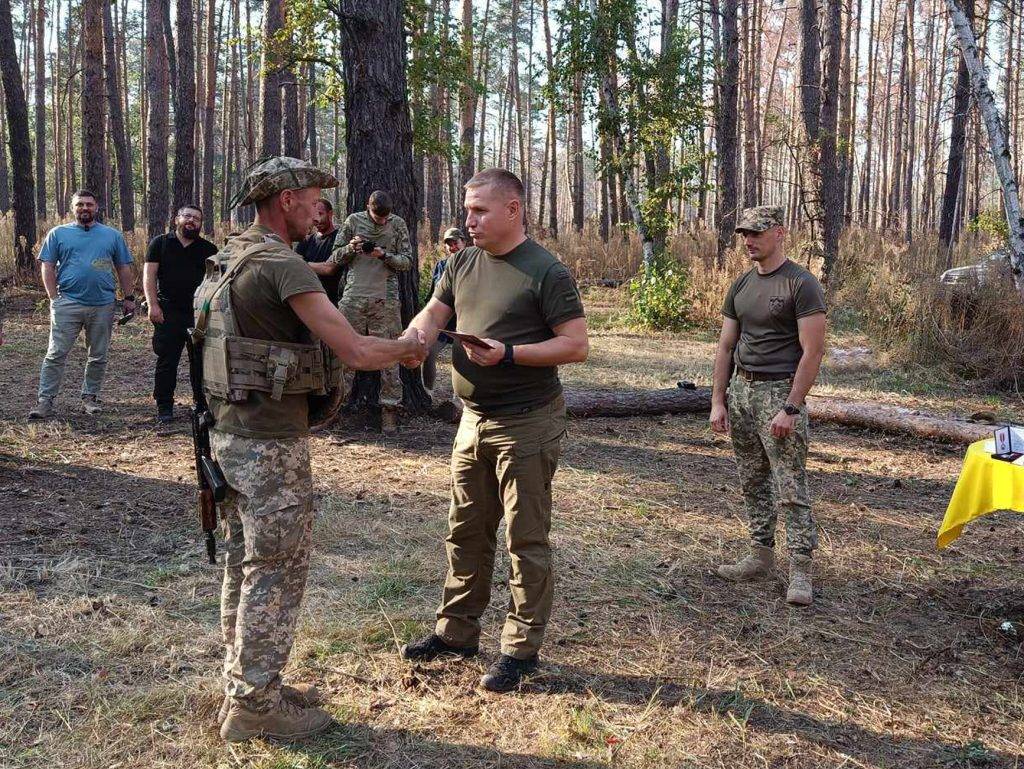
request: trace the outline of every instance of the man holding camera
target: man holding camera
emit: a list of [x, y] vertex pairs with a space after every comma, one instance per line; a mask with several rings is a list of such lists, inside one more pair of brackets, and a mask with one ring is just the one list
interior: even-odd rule
[[[348, 268], [339, 308], [358, 334], [394, 339], [402, 333], [398, 272], [410, 269], [412, 264], [410, 240], [407, 226], [403, 219], [392, 213], [392, 203], [388, 192], [376, 189], [369, 197], [366, 211], [354, 213], [346, 219], [337, 237], [335, 247], [328, 261], [321, 264], [311, 263], [311, 267], [320, 277], [336, 274], [343, 266]], [[382, 431], [386, 434], [397, 433], [397, 410], [402, 400], [402, 388], [397, 365], [381, 371], [380, 405]], [[355, 371], [345, 368], [345, 393], [350, 392]]]

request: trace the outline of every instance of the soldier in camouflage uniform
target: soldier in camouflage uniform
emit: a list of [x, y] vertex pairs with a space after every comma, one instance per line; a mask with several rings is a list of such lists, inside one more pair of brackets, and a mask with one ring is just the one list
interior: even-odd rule
[[784, 212], [780, 207], [760, 206], [744, 210], [735, 230], [743, 236], [748, 255], [756, 265], [732, 284], [723, 307], [724, 320], [715, 362], [711, 425], [716, 432], [730, 432], [750, 526], [751, 550], [738, 563], [719, 566], [718, 575], [736, 582], [764, 578], [773, 571], [776, 521], [779, 509], [785, 514], [790, 573], [787, 602], [802, 607], [812, 603], [811, 557], [817, 543], [816, 526], [811, 511], [806, 472], [809, 433], [805, 399], [818, 374], [824, 350], [826, 300], [816, 277], [786, 258], [784, 247]]
[[[390, 197], [385, 191], [377, 190], [370, 194], [366, 211], [354, 213], [347, 217], [335, 241], [335, 247], [328, 262], [312, 267], [319, 275], [328, 275], [346, 266], [348, 270], [339, 305], [340, 309], [358, 333], [390, 339], [398, 337], [402, 330], [398, 272], [409, 270], [412, 264], [410, 239], [407, 226], [403, 219], [393, 213]], [[397, 430], [397, 410], [402, 400], [402, 389], [397, 366], [382, 370], [380, 396], [382, 430], [389, 435]], [[351, 390], [354, 372], [346, 368], [345, 374], [346, 394]]]
[[[308, 440], [308, 397], [300, 385], [308, 375], [302, 365], [274, 368], [281, 350], [310, 350], [311, 333], [331, 348], [346, 366], [370, 370], [398, 363], [417, 365], [427, 354], [422, 339], [410, 333], [395, 341], [359, 336], [327, 298], [319, 278], [288, 244], [307, 234], [321, 189], [338, 185], [334, 177], [298, 159], [281, 157], [259, 162], [252, 169], [232, 205], [256, 204], [256, 222], [209, 261], [208, 277], [196, 293], [197, 327], [195, 337], [203, 339], [204, 385], [215, 422], [210, 434], [212, 451], [229, 485], [228, 497], [222, 505], [226, 555], [221, 610], [225, 655], [226, 696], [220, 714], [222, 738], [231, 742], [261, 735], [286, 739], [304, 738], [331, 725], [330, 714], [314, 705], [319, 694], [310, 685], [283, 686], [280, 675], [290, 653], [308, 569], [313, 512]], [[255, 385], [258, 371], [276, 387], [278, 370], [282, 375], [279, 389]], [[245, 355], [234, 359], [232, 350], [225, 338], [245, 345]], [[218, 350], [228, 361], [218, 367]]]

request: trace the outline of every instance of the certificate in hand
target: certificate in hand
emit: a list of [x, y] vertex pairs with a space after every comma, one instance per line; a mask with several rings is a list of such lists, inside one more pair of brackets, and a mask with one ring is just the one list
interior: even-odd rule
[[484, 349], [491, 349], [491, 346], [475, 335], [461, 332], [445, 330], [443, 333], [450, 337], [468, 345]]

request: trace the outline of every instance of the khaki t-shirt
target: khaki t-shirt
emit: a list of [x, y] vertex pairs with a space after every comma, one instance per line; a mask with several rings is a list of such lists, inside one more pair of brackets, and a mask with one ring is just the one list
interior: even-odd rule
[[[556, 257], [532, 240], [528, 239], [508, 253], [497, 257], [477, 247], [467, 247], [450, 258], [434, 292], [434, 297], [455, 310], [460, 331], [514, 345], [538, 343], [554, 337], [553, 327], [585, 315], [581, 298], [571, 273]], [[453, 384], [455, 392], [471, 410], [486, 416], [496, 416], [523, 413], [547, 404], [563, 392], [556, 367], [500, 366], [483, 367], [470, 362], [460, 344], [453, 346]]]
[[755, 267], [737, 279], [727, 294], [722, 311], [723, 315], [739, 322], [740, 336], [734, 355], [735, 364], [749, 371], [763, 373], [794, 373], [803, 354], [799, 340], [797, 319], [826, 311], [824, 292], [818, 280], [809, 272], [788, 259], [781, 266], [771, 273], [760, 275]]
[[[231, 302], [240, 336], [280, 342], [307, 343], [311, 338], [308, 330], [288, 304], [287, 298], [304, 293], [325, 293], [320, 280], [305, 261], [266, 227], [255, 225], [230, 241], [223, 252], [233, 258], [253, 244], [264, 241], [267, 250], [252, 257], [235, 278], [231, 286]], [[252, 438], [287, 438], [300, 436], [308, 433], [308, 403], [306, 394], [283, 395], [280, 400], [273, 400], [268, 393], [250, 392], [246, 403], [232, 403], [216, 398], [210, 398], [210, 407], [216, 422], [213, 429]]]

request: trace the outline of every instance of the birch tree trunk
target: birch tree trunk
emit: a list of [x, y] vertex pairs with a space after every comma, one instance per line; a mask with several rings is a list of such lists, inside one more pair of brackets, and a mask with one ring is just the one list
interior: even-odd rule
[[1009, 241], [1014, 278], [1018, 291], [1024, 294], [1024, 216], [1022, 216], [1019, 190], [1011, 165], [1011, 157], [1002, 121], [994, 95], [987, 82], [987, 73], [983, 64], [969, 19], [956, 0], [946, 0], [953, 24], [961, 44], [963, 57], [970, 75], [971, 89], [988, 134], [990, 151], [1000, 183], [1009, 231]]

